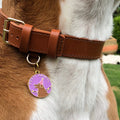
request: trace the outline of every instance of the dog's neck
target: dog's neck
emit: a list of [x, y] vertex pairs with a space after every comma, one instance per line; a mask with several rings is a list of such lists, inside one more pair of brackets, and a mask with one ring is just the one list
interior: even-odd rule
[[93, 0], [67, 0], [63, 1], [61, 0], [61, 13], [60, 24], [60, 28], [64, 34], [70, 34], [79, 37], [83, 37], [91, 39], [96, 39], [101, 40], [103, 41], [107, 39], [111, 36], [112, 30], [112, 15], [114, 10], [114, 4], [115, 4], [113, 0], [97, 0], [99, 1]]
[[3, 0], [2, 5], [2, 9], [3, 11], [7, 16], [22, 20], [26, 23], [28, 24], [32, 24], [33, 26], [38, 28], [40, 29], [47, 30], [56, 29], [58, 28], [59, 16], [60, 13], [59, 0], [46, 0], [45, 2], [42, 0]]
[[88, 0], [81, 1], [75, 0], [46, 0], [45, 2], [42, 0], [4, 0], [3, 3], [3, 12], [9, 16], [12, 17], [23, 20], [26, 23], [31, 24], [40, 29], [47, 30], [49, 30], [59, 28], [62, 32], [63, 33], [73, 35], [77, 37], [86, 37], [84, 38], [103, 40], [103, 41], [107, 39], [111, 36], [112, 30], [112, 15], [114, 7], [114, 1], [104, 0], [97, 1], [93, 0], [88, 1]]

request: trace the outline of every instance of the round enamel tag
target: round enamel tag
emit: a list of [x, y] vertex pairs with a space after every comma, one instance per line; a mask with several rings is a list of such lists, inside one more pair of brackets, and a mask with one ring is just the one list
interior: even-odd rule
[[28, 84], [29, 89], [33, 96], [34, 95], [35, 97], [42, 98], [46, 97], [50, 94], [51, 90], [51, 83], [48, 77], [42, 74], [36, 74], [32, 76], [29, 81]]

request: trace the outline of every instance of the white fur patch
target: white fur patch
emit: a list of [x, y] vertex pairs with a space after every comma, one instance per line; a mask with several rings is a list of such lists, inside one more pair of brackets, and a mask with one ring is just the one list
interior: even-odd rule
[[[107, 110], [109, 107], [109, 103], [106, 98], [106, 96], [108, 89], [106, 82], [101, 71], [101, 63], [99, 59], [91, 61], [85, 60], [70, 59], [61, 57], [56, 59], [54, 61], [48, 58], [46, 61], [46, 65], [50, 75], [50, 78], [53, 84], [52, 87], [52, 92], [47, 98], [43, 99], [36, 99], [36, 107], [37, 105], [36, 111], [34, 111], [32, 117], [31, 115], [31, 120], [108, 120], [107, 114]], [[59, 28], [61, 29], [62, 33], [67, 34], [73, 35], [77, 37], [83, 37], [91, 39], [106, 40], [111, 36], [112, 28], [112, 15], [114, 7], [114, 0], [60, 0], [61, 11]]]
[[2, 8], [2, 0], [0, 0], [0, 8]]
[[73, 35], [79, 37], [83, 37], [91, 39], [104, 40], [105, 40], [111, 36], [112, 30], [112, 17], [114, 0], [65, 0], [65, 2], [61, 0], [61, 7], [62, 13], [60, 19], [60, 29], [61, 29], [63, 33]]

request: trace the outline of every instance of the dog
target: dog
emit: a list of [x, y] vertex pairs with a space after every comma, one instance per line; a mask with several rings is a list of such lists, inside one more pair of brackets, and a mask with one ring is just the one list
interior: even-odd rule
[[[100, 59], [94, 60], [83, 60], [71, 58], [67, 58], [59, 57], [56, 59], [52, 59], [46, 56], [41, 59], [40, 65], [40, 69], [41, 73], [49, 77], [52, 83], [52, 90], [49, 96], [43, 99], [39, 99], [34, 97], [30, 94], [28, 89], [26, 85], [28, 80], [33, 74], [33, 68], [27, 63], [25, 59], [25, 55], [21, 53], [14, 48], [6, 45], [2, 42], [2, 38], [0, 38], [0, 120], [119, 120], [118, 115], [116, 101], [109, 82], [103, 71]], [[113, 19], [112, 17], [113, 13], [120, 2], [120, 0], [2, 0], [2, 10], [7, 16], [22, 20], [26, 23], [31, 24], [35, 27], [44, 30], [51, 31], [51, 29], [60, 29], [62, 34], [67, 34], [78, 37], [87, 38], [91, 40], [95, 39], [103, 41], [107, 39], [111, 36], [113, 23]]]

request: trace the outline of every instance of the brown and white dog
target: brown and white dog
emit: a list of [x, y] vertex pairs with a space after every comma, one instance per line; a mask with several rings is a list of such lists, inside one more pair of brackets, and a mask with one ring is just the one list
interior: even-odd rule
[[[0, 38], [0, 120], [119, 120], [117, 110], [116, 102], [112, 91], [109, 82], [104, 75], [101, 69], [101, 63], [100, 59], [94, 60], [79, 60], [64, 58], [59, 58], [52, 60], [46, 57], [41, 60], [40, 67], [41, 72], [49, 77], [53, 83], [52, 87], [52, 91], [50, 95], [43, 99], [38, 99], [34, 97], [30, 94], [26, 85], [27, 81], [33, 74], [33, 68], [28, 65], [25, 60], [25, 56], [14, 49], [14, 48], [6, 46], [2, 41], [2, 38]], [[96, 39], [104, 41], [111, 35], [113, 22], [112, 21], [112, 15], [114, 11], [119, 4], [120, 0], [3, 0], [2, 11], [8, 16], [22, 20], [26, 23], [31, 24], [40, 29], [47, 30], [56, 29], [60, 29], [63, 34], [67, 34], [72, 35], [78, 37], [82, 37], [92, 39]]]

